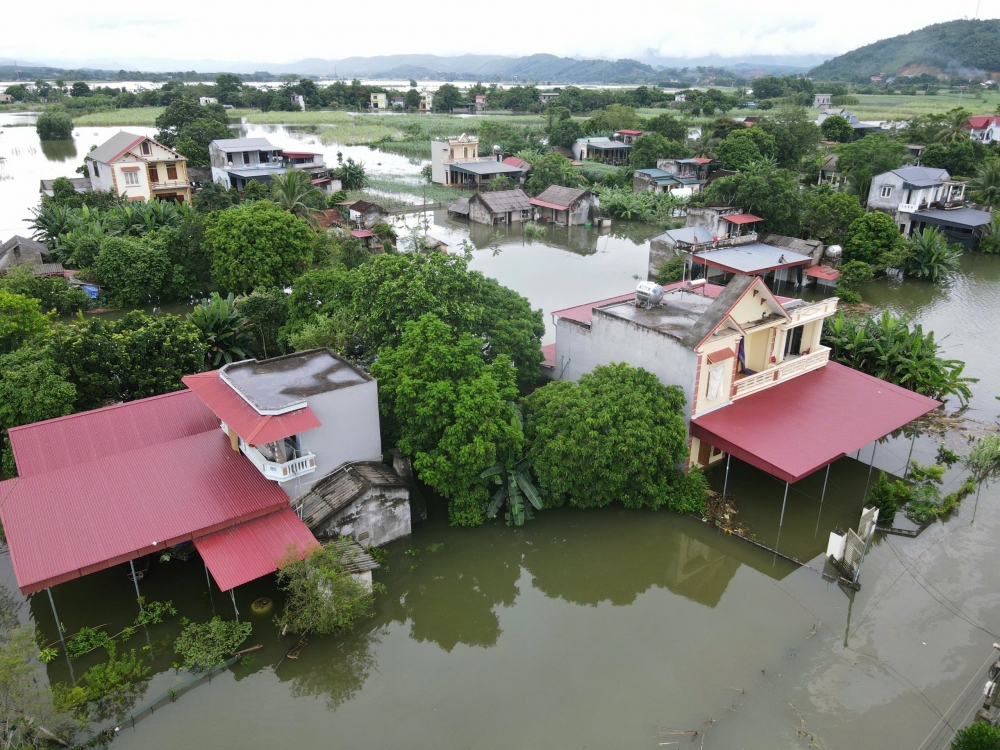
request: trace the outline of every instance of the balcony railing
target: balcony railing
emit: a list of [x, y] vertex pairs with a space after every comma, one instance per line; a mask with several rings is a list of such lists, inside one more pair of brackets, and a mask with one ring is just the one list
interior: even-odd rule
[[919, 204], [900, 203], [898, 207], [898, 213], [913, 213], [919, 210]]
[[733, 399], [738, 399], [823, 366], [828, 362], [829, 358], [830, 348], [819, 346], [809, 353], [790, 358], [761, 372], [748, 376], [736, 381]]
[[240, 441], [240, 449], [258, 469], [265, 478], [282, 483], [301, 476], [311, 473], [316, 470], [315, 455], [309, 452], [300, 457], [281, 463], [268, 460], [255, 448]]
[[155, 190], [188, 187], [188, 182], [184, 180], [176, 179], [172, 180], [159, 180], [151, 183], [151, 187]]
[[838, 302], [838, 298], [829, 298], [817, 303], [787, 311], [790, 317], [789, 322], [784, 325], [785, 329], [792, 328], [829, 316], [836, 312]]

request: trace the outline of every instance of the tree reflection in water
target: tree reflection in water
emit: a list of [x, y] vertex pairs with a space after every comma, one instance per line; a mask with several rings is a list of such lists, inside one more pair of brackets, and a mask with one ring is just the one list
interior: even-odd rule
[[296, 697], [322, 697], [328, 709], [332, 711], [351, 698], [362, 688], [376, 664], [375, 652], [385, 634], [385, 629], [371, 622], [366, 629], [361, 627], [341, 636], [315, 638], [320, 648], [312, 647], [312, 654], [306, 648], [303, 658], [293, 661], [285, 660], [276, 673], [282, 681], [291, 680], [290, 694]]

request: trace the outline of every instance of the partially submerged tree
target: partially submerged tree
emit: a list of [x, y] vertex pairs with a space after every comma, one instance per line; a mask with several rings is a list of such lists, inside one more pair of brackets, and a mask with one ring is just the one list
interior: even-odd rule
[[183, 629], [176, 639], [174, 646], [175, 652], [182, 656], [184, 667], [192, 671], [200, 671], [225, 664], [228, 659], [233, 656], [239, 647], [252, 632], [252, 624], [248, 622], [226, 621], [217, 616], [204, 623], [195, 623], [182, 618], [181, 623]]

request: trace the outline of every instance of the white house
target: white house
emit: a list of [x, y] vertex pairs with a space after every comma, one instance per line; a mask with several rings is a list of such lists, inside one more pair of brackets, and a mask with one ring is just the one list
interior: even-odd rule
[[322, 154], [316, 152], [280, 149], [272, 144], [265, 138], [236, 138], [214, 140], [209, 145], [209, 156], [213, 180], [227, 188], [233, 187], [242, 191], [252, 179], [267, 186], [275, 175], [282, 174], [290, 169], [297, 169], [308, 173], [316, 187], [329, 193], [340, 190], [341, 181], [333, 179]]
[[972, 139], [987, 143], [991, 143], [1000, 140], [1000, 117], [994, 116], [976, 116], [970, 118], [966, 124], [966, 130], [968, 130]]
[[946, 169], [912, 166], [904, 166], [895, 170], [877, 175], [872, 180], [867, 203], [868, 212], [879, 211], [891, 215], [903, 235], [909, 235], [915, 213], [925, 209], [958, 207], [964, 203], [965, 182], [953, 180]]

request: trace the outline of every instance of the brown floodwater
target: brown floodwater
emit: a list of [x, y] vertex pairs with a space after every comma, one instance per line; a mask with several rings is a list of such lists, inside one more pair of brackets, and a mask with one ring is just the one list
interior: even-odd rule
[[[247, 644], [262, 644], [250, 663], [233, 667], [121, 732], [115, 748], [302, 746], [440, 748], [655, 748], [666, 742], [713, 750], [793, 748], [942, 748], [973, 713], [1000, 625], [1000, 570], [992, 562], [1000, 525], [997, 488], [984, 488], [974, 520], [972, 497], [946, 522], [937, 522], [918, 538], [878, 537], [864, 564], [859, 593], [847, 592], [819, 576], [827, 535], [834, 526], [856, 525], [870, 475], [873, 445], [835, 463], [822, 504], [822, 473], [793, 485], [783, 525], [778, 527], [784, 484], [734, 460], [728, 480], [742, 519], [762, 542], [811, 565], [802, 568], [687, 516], [621, 509], [545, 511], [520, 530], [493, 523], [476, 529], [450, 529], [442, 505], [431, 501], [429, 518], [408, 538], [389, 545], [389, 565], [376, 576], [388, 589], [352, 634], [312, 638], [296, 661], [280, 659], [294, 639], [280, 637], [267, 616], [252, 615], [249, 604], [259, 596], [277, 596], [268, 578], [238, 588], [235, 603], [255, 627]], [[497, 237], [437, 212], [428, 217], [426, 232], [452, 246], [469, 237], [476, 247], [471, 265], [525, 295], [548, 315], [554, 309], [628, 292], [645, 272], [650, 228], [623, 224], [606, 231], [552, 228], [544, 239], [529, 242], [513, 227]], [[968, 362], [966, 374], [979, 378], [969, 414], [990, 423], [999, 411], [1000, 360], [988, 337], [999, 320], [1000, 258], [966, 256], [960, 277], [944, 288], [918, 282], [869, 284], [866, 300], [912, 316], [943, 339], [947, 354]], [[54, 600], [67, 630], [104, 623], [116, 631], [136, 615], [133, 588], [121, 567], [54, 587]], [[148, 598], [169, 598], [186, 618], [233, 617], [231, 600], [209, 585], [198, 558], [187, 562], [155, 563], [140, 586]], [[134, 637], [132, 647], [151, 645], [154, 678], [133, 709], [137, 712], [189, 678], [171, 669], [177, 617]], [[908, 434], [888, 439], [874, 450], [874, 467], [901, 476], [911, 444]], [[32, 595], [22, 610], [51, 642], [58, 638], [48, 598]], [[940, 440], [921, 434], [914, 443], [914, 459], [932, 461]], [[59, 658], [45, 669], [49, 680], [69, 679], [68, 663]], [[8, 559], [0, 560], [0, 579], [14, 586]], [[963, 479], [957, 468], [946, 475], [946, 493]], [[709, 478], [721, 490], [723, 471], [717, 466]], [[71, 665], [77, 677], [89, 664], [86, 658]], [[953, 449], [966, 449], [961, 437], [950, 438]], [[674, 736], [670, 731], [698, 731], [696, 736]]]

